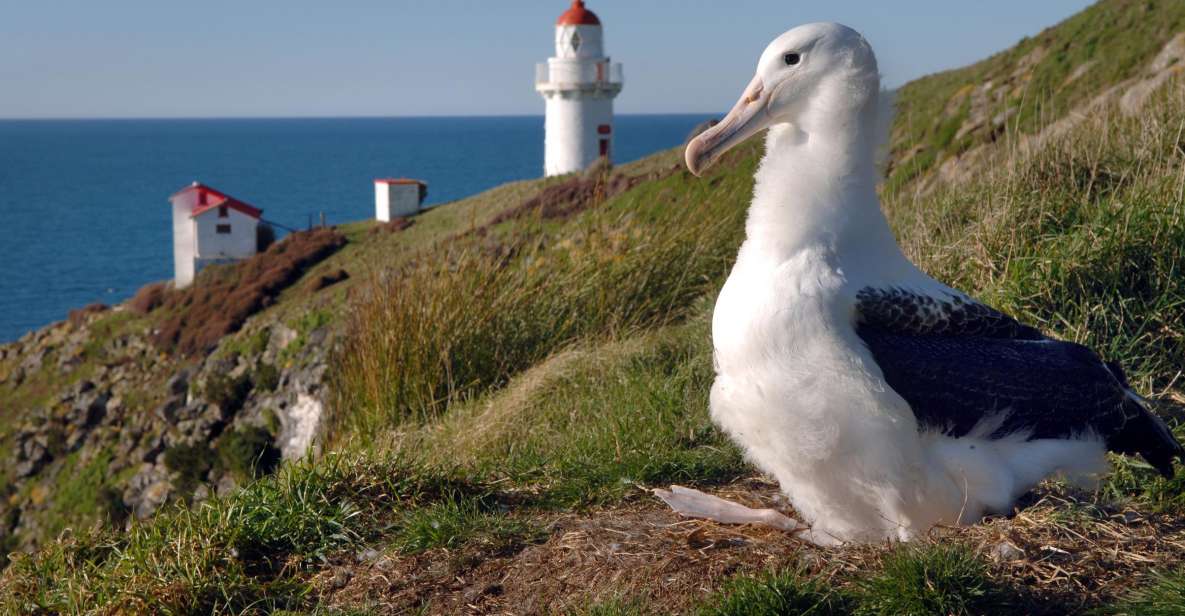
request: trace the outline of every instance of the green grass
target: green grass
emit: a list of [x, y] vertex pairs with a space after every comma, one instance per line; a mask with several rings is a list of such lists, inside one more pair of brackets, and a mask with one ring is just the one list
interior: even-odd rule
[[851, 597], [831, 584], [795, 571], [769, 572], [759, 576], [739, 576], [730, 580], [695, 612], [696, 616], [837, 616], [851, 614], [853, 607]]
[[1116, 604], [1105, 609], [1098, 610], [1098, 614], [1106, 614], [1120, 616], [1185, 616], [1185, 572], [1179, 571], [1160, 572], [1153, 575], [1148, 585], [1131, 592]]
[[630, 599], [619, 597], [614, 597], [595, 602], [589, 605], [567, 611], [565, 616], [643, 616], [653, 613], [646, 609], [645, 602], [640, 599]]
[[[345, 340], [331, 379], [337, 398], [333, 403], [333, 431], [336, 442], [367, 441], [374, 435], [409, 422], [423, 422], [445, 414], [447, 409], [505, 384], [509, 378], [573, 343], [663, 326], [684, 319], [695, 300], [713, 292], [725, 274], [739, 237], [754, 161], [751, 155], [726, 168], [710, 182], [689, 182], [683, 173], [644, 185], [597, 206], [562, 227], [527, 220], [508, 223], [491, 233], [494, 249], [476, 237], [443, 245], [414, 264], [377, 279], [352, 307]], [[550, 240], [538, 240], [544, 228]]]
[[287, 365], [306, 345], [310, 334], [314, 331], [329, 324], [334, 321], [334, 316], [326, 309], [317, 308], [303, 313], [290, 324], [298, 336], [285, 347], [276, 362], [282, 365]]
[[405, 553], [414, 553], [437, 548], [451, 549], [480, 543], [483, 548], [493, 553], [503, 553], [525, 543], [539, 538], [539, 532], [528, 522], [507, 516], [491, 498], [468, 498], [461, 496], [451, 495], [429, 506], [410, 510], [403, 515], [392, 534], [393, 543], [398, 550]]
[[194, 507], [169, 510], [144, 523], [133, 525], [129, 532], [92, 531], [51, 543], [36, 555], [17, 555], [0, 577], [0, 607], [5, 613], [46, 612], [54, 613], [107, 612], [179, 614], [234, 613], [263, 613], [283, 608], [313, 609], [306, 575], [334, 551], [375, 539], [397, 510], [470, 493], [478, 489], [446, 476], [425, 473], [394, 460], [376, 461], [331, 456], [317, 463], [286, 466], [274, 477], [256, 481], [228, 498], [215, 498]]
[[707, 394], [712, 376], [706, 319], [697, 318], [687, 324], [669, 327], [626, 342], [614, 342], [566, 351], [531, 369], [498, 393], [457, 408], [425, 430], [410, 432], [399, 445], [400, 451], [434, 465], [456, 464], [475, 476], [509, 479], [518, 484], [542, 487], [541, 497], [560, 507], [614, 501], [643, 485], [723, 482], [748, 473], [737, 449], [713, 428], [707, 415]]
[[[916, 146], [921, 149], [909, 163], [893, 169], [886, 185], [893, 193], [942, 163], [949, 156], [1001, 138], [999, 129], [983, 125], [955, 144], [952, 138], [967, 116], [968, 105], [978, 88], [989, 83], [1005, 92], [1004, 99], [981, 103], [988, 119], [1009, 108], [1015, 113], [1006, 123], [1011, 135], [1035, 133], [1067, 115], [1073, 108], [1091, 100], [1107, 88], [1137, 75], [1174, 34], [1185, 29], [1185, 4], [1172, 0], [1104, 0], [1031, 38], [1022, 39], [1017, 45], [973, 65], [921, 78], [901, 87], [895, 99], [900, 113], [894, 126], [893, 151], [898, 157]], [[1076, 69], [1091, 62], [1089, 69], [1076, 79], [1069, 79]], [[1040, 62], [1030, 63], [1040, 55]]]
[[68, 528], [75, 532], [85, 531], [95, 524], [106, 523], [120, 523], [128, 516], [118, 492], [119, 481], [127, 477], [108, 477], [107, 470], [114, 454], [107, 448], [84, 464], [77, 453], [71, 454], [64, 465], [63, 476], [52, 491], [48, 514], [45, 518], [49, 523], [44, 530], [46, 536], [55, 537]]
[[925, 546], [903, 546], [892, 549], [884, 558], [882, 571], [858, 582], [859, 609], [855, 613], [871, 616], [923, 616], [933, 614], [956, 616], [1005, 613], [1005, 604], [1003, 593], [990, 578], [985, 564], [974, 552], [962, 545], [937, 544]]

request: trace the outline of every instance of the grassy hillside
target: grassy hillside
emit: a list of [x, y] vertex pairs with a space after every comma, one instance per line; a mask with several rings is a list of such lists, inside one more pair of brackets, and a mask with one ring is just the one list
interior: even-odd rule
[[[1174, 0], [1103, 0], [1063, 22], [971, 66], [928, 76], [905, 85], [897, 92], [898, 117], [893, 129], [891, 144], [892, 157], [886, 184], [891, 191], [927, 184], [944, 164], [952, 166], [961, 157], [1006, 136], [1014, 141], [1034, 135], [1099, 99], [1118, 98], [1128, 89], [1159, 72], [1180, 70], [1180, 49], [1160, 67], [1152, 62], [1174, 36], [1185, 30], [1185, 4]], [[971, 171], [984, 168], [978, 160]]]
[[[830, 614], [1185, 613], [1185, 479], [1163, 480], [1141, 461], [1115, 458], [1115, 471], [1096, 492], [1081, 492], [1050, 482], [1025, 498], [1023, 511], [968, 528], [939, 530], [913, 545], [817, 549], [771, 530], [678, 520], [645, 490], [677, 481], [753, 504], [784, 506], [774, 485], [754, 472], [706, 417], [712, 372], [708, 317], [738, 244], [760, 146], [752, 143], [732, 153], [703, 180], [683, 172], [674, 150], [602, 175], [515, 184], [429, 212], [408, 229], [391, 234], [361, 223], [343, 228], [349, 243], [306, 275], [347, 268], [351, 278], [322, 292], [295, 284], [221, 346], [243, 344], [267, 320], [296, 323], [316, 312], [341, 332], [327, 378], [333, 398], [323, 454], [217, 498], [164, 510], [149, 521], [68, 532], [31, 555], [17, 555], [0, 577], [0, 605], [10, 612], [311, 613]], [[954, 93], [1027, 62], [1031, 81], [1063, 83], [1081, 59], [1124, 58], [1057, 101], [976, 143], [975, 172], [930, 184], [926, 190], [899, 190], [922, 175], [889, 181], [884, 206], [902, 243], [922, 269], [1060, 337], [1085, 343], [1126, 366], [1136, 388], [1154, 400], [1185, 404], [1185, 147], [1185, 86], [1169, 79], [1132, 115], [1114, 98], [1081, 109], [1075, 124], [1025, 143], [1114, 84], [1141, 72], [1182, 27], [1176, 2], [1105, 2], [983, 64], [907, 85], [895, 133], [894, 173], [935, 143], [946, 117]], [[1183, 417], [1167, 419], [1185, 437]], [[1075, 50], [1093, 36], [1092, 52]]]

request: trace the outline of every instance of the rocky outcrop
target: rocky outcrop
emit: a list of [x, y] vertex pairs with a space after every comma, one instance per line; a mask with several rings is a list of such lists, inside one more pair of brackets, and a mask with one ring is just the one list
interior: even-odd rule
[[77, 494], [59, 494], [59, 488], [84, 471], [104, 485], [91, 490], [102, 498], [101, 508], [111, 521], [149, 517], [173, 500], [197, 501], [234, 489], [270, 450], [285, 460], [298, 459], [313, 451], [322, 426], [323, 384], [334, 336], [329, 325], [302, 332], [278, 323], [250, 325], [238, 340], [227, 338], [216, 350], [196, 361], [163, 354], [151, 341], [152, 331], [126, 333], [100, 341], [90, 325], [105, 315], [95, 311], [32, 333], [13, 343], [0, 346], [0, 383], [10, 391], [54, 387], [37, 407], [12, 410], [22, 419], [6, 434], [8, 481], [0, 483], [0, 549], [31, 549], [44, 538], [46, 517], [60, 498], [77, 498]]

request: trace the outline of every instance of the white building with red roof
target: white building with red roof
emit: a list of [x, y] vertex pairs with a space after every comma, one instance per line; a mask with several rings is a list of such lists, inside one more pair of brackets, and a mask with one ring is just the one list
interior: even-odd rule
[[213, 188], [195, 182], [171, 196], [173, 219], [174, 257], [175, 269], [174, 282], [175, 288], [183, 288], [190, 285], [198, 271], [212, 263], [228, 262], [250, 257], [257, 253], [259, 222], [263, 211]]
[[419, 212], [427, 195], [427, 184], [419, 180], [403, 178], [380, 178], [375, 180], [376, 219], [381, 222], [389, 222], [395, 218], [410, 216]]
[[536, 89], [546, 101], [545, 140], [545, 176], [558, 175], [582, 170], [600, 158], [611, 158], [613, 147], [613, 100], [623, 88], [622, 68], [620, 63], [612, 63], [604, 53], [602, 24], [596, 14], [586, 8], [583, 0], [574, 0], [570, 8], [557, 19], [555, 30], [556, 55], [536, 67]]

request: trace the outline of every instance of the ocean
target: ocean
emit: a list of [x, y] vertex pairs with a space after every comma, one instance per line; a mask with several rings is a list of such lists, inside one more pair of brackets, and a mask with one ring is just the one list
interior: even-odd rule
[[[543, 116], [510, 117], [419, 118], [0, 121], [0, 211], [5, 229], [0, 245], [0, 342], [13, 340], [31, 330], [66, 317], [68, 310], [94, 302], [117, 303], [131, 296], [142, 284], [172, 278], [171, 216], [168, 196], [193, 181], [202, 181], [264, 210], [264, 219], [301, 229], [323, 212], [329, 225], [374, 217], [373, 177], [414, 177], [429, 182], [428, 205], [450, 202], [509, 181], [539, 177], [543, 171]], [[706, 115], [617, 115], [615, 161], [627, 162], [679, 144]]]

